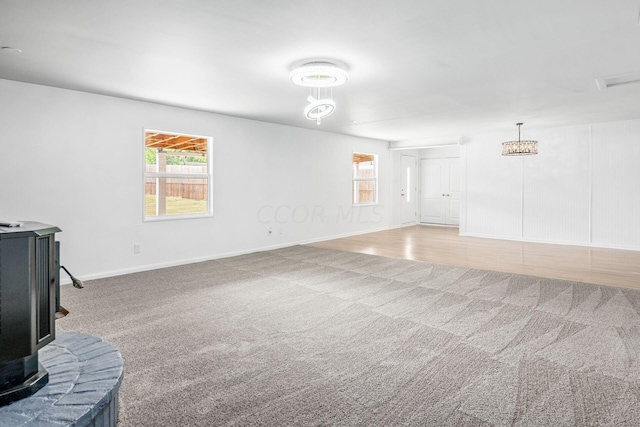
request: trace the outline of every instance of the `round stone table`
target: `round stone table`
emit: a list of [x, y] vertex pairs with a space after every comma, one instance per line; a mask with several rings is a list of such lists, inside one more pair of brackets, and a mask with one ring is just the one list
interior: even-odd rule
[[49, 373], [49, 383], [33, 395], [0, 408], [0, 427], [52, 427], [71, 426], [112, 427], [116, 426], [118, 414], [118, 392], [123, 376], [123, 359], [116, 348], [99, 338], [88, 334], [72, 332], [57, 332], [55, 341], [47, 345], [39, 351], [39, 361]]

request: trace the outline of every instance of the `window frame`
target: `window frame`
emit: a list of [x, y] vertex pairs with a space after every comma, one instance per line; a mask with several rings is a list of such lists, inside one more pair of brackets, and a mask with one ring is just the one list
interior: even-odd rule
[[[351, 201], [353, 207], [366, 206], [373, 206], [378, 205], [378, 190], [379, 186], [378, 173], [378, 155], [373, 153], [369, 153], [358, 151], [352, 151], [351, 172]], [[354, 167], [354, 163], [353, 159], [355, 155], [372, 156], [373, 158], [373, 166], [374, 176], [370, 178], [357, 178], [354, 173], [353, 169]], [[374, 186], [374, 202], [362, 203], [363, 202], [356, 203], [355, 192], [355, 182], [373, 182]]]
[[[213, 205], [213, 138], [210, 136], [180, 132], [159, 130], [145, 127], [142, 133], [142, 214], [143, 222], [152, 222], [189, 219], [210, 218], [214, 216]], [[147, 172], [146, 169], [146, 133], [158, 133], [185, 136], [197, 138], [202, 138], [207, 140], [207, 160], [206, 173], [202, 174], [177, 173], [169, 172]], [[154, 179], [167, 178], [207, 179], [207, 212], [201, 213], [179, 214], [171, 215], [167, 214], [163, 215], [148, 216], [146, 213], [146, 178], [156, 178]]]

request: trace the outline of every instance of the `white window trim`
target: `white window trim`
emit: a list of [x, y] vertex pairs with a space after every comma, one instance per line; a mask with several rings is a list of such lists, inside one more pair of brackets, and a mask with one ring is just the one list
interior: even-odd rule
[[[177, 220], [207, 218], [214, 217], [213, 204], [213, 138], [209, 136], [147, 128], [142, 129], [142, 209], [142, 222], [149, 222], [168, 221]], [[207, 139], [207, 174], [188, 174], [172, 173], [146, 172], [146, 152], [145, 137], [147, 132], [152, 132], [182, 135]], [[145, 189], [145, 178], [182, 178], [207, 179], [207, 186], [208, 190], [207, 199], [207, 213], [200, 213], [176, 215], [150, 216], [146, 216]]]
[[[353, 169], [353, 155], [357, 154], [373, 156], [374, 160], [374, 178], [357, 178], [353, 177], [353, 171], [351, 174], [351, 178], [352, 188], [350, 197], [352, 203], [352, 207], [375, 206], [379, 205], [378, 192], [379, 185], [378, 170], [378, 155], [373, 153], [368, 153], [360, 151], [352, 151], [352, 157], [351, 166]], [[353, 191], [353, 182], [368, 182], [373, 180], [375, 189], [374, 198], [375, 202], [367, 203], [353, 203], [354, 196]]]

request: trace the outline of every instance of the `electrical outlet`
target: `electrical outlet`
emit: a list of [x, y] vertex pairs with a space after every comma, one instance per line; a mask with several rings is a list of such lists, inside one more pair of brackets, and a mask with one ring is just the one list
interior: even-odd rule
[[140, 244], [134, 244], [133, 246], [133, 250], [134, 254], [139, 254], [141, 250], [141, 248]]

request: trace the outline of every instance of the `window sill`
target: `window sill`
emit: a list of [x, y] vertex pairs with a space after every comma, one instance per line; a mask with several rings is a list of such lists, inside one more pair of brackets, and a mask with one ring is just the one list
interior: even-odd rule
[[146, 215], [143, 219], [143, 222], [156, 222], [176, 220], [195, 219], [210, 218], [214, 217], [213, 213], [208, 213], [204, 214], [198, 214], [176, 215], [168, 215], [147, 217]]
[[352, 204], [352, 207], [360, 207], [375, 206], [379, 206], [379, 203], [375, 202], [377, 203], [371, 203], [363, 204], [365, 203], [357, 204]]

